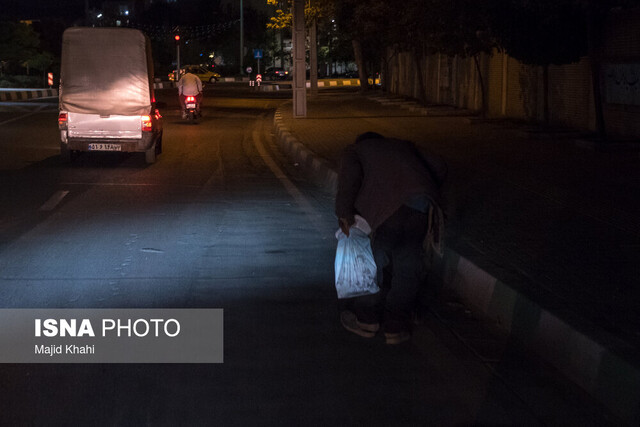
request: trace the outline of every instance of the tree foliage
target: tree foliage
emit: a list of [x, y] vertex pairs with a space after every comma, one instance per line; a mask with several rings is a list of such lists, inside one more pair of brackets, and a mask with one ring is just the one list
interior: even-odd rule
[[[41, 49], [40, 35], [35, 30], [33, 26], [26, 23], [14, 22], [0, 22], [0, 63], [2, 67], [2, 72], [8, 72], [14, 74], [29, 74], [31, 69], [35, 69], [44, 72], [50, 68], [54, 61], [54, 55], [47, 51]], [[26, 73], [20, 69], [22, 68], [27, 69]]]
[[[292, 24], [292, 12], [291, 12], [293, 0], [267, 0], [267, 4], [276, 7], [275, 16], [271, 17], [267, 25], [267, 28], [272, 29], [281, 29], [290, 28]], [[318, 20], [322, 18], [330, 16], [333, 10], [334, 0], [315, 0], [312, 2], [305, 2], [305, 20], [307, 28], [313, 20]]]
[[31, 26], [23, 23], [11, 22], [0, 22], [0, 60], [5, 61], [10, 61], [23, 62], [29, 59], [38, 53], [40, 41], [38, 35]]
[[496, 10], [496, 19], [494, 19], [494, 33], [501, 47], [512, 57], [517, 59], [526, 64], [537, 65], [563, 64], [576, 62], [583, 56], [587, 54], [587, 23], [584, 11], [580, 4], [572, 0], [539, 0], [535, 1], [515, 0], [502, 0]]
[[387, 46], [393, 45], [394, 39], [392, 31], [393, 25], [397, 24], [398, 8], [389, 2], [382, 0], [344, 0], [336, 2], [334, 10], [336, 23], [340, 34], [350, 40], [353, 48], [353, 55], [358, 69], [361, 88], [365, 91], [368, 87], [368, 77], [374, 70], [379, 70], [381, 61]]

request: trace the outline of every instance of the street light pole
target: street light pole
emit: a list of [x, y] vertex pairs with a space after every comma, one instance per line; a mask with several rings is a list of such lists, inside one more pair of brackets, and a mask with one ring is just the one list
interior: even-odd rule
[[310, 30], [310, 95], [317, 95], [318, 88], [318, 84], [317, 45], [317, 20], [314, 16]]
[[292, 87], [293, 89], [293, 118], [299, 118], [306, 117], [307, 113], [306, 84], [305, 45], [305, 29], [304, 10], [305, 4], [304, 0], [293, 0], [292, 19], [292, 41], [293, 77]]
[[243, 37], [243, 0], [240, 0], [240, 72], [241, 76], [244, 72], [243, 59], [244, 54]]

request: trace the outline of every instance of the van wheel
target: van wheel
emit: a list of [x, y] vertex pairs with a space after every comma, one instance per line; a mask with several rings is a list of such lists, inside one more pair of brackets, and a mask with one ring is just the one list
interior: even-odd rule
[[155, 145], [156, 145], [156, 155], [158, 155], [162, 153], [162, 134], [159, 139], [157, 141]]
[[156, 152], [157, 142], [151, 147], [145, 151], [145, 159], [147, 164], [151, 164], [155, 163], [156, 159]]

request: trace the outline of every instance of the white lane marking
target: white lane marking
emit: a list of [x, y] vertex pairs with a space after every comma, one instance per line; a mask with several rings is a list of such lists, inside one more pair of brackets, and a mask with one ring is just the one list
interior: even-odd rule
[[62, 200], [69, 192], [70, 191], [63, 190], [62, 191], [58, 191], [52, 195], [50, 199], [44, 204], [40, 207], [39, 211], [50, 211], [54, 209]]
[[302, 193], [288, 178], [285, 174], [270, 156], [264, 147], [260, 134], [256, 129], [252, 133], [254, 145], [263, 160], [272, 172], [280, 181], [282, 183], [286, 190], [294, 199], [303, 211], [315, 228], [322, 234], [326, 234], [326, 227], [323, 226], [322, 215], [313, 207]]
[[214, 144], [215, 142], [216, 152], [215, 157], [217, 160], [217, 167], [202, 187], [202, 191], [207, 192], [214, 188], [217, 185], [224, 184], [225, 174], [224, 163], [223, 163], [221, 146], [220, 142], [220, 138], [216, 138]]

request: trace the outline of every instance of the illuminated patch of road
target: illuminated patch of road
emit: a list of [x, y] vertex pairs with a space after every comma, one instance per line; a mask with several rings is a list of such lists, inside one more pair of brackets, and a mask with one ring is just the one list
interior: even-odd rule
[[296, 187], [268, 153], [264, 146], [261, 134], [258, 129], [254, 129], [252, 133], [252, 137], [254, 145], [263, 161], [281, 183], [289, 194], [291, 195], [313, 225], [319, 232], [323, 233], [327, 229], [323, 225], [322, 216], [309, 202], [299, 189]]

